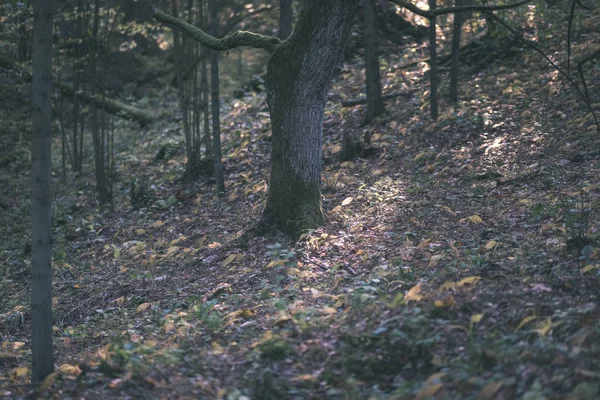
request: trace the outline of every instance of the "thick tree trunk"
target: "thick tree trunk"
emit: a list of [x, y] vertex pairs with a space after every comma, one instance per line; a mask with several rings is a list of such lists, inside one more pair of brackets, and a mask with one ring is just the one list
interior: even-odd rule
[[364, 0], [364, 25], [365, 47], [366, 82], [367, 94], [367, 109], [364, 123], [367, 123], [377, 116], [383, 113], [385, 109], [382, 94], [378, 48], [377, 25], [378, 27], [375, 10], [375, 0]]
[[325, 103], [332, 73], [342, 54], [344, 45], [348, 37], [358, 0], [307, 0], [292, 36], [277, 47], [269, 62], [267, 80], [267, 96], [273, 129], [270, 185], [262, 223], [271, 225], [296, 238], [306, 229], [316, 228], [326, 221], [321, 206], [322, 127]]
[[38, 384], [54, 369], [52, 331], [53, 324], [52, 311], [52, 274], [51, 257], [52, 253], [51, 234], [51, 197], [50, 192], [51, 170], [52, 75], [52, 23], [53, 9], [52, 0], [35, 0], [34, 6], [33, 59], [32, 130], [31, 146], [32, 162], [31, 203], [32, 227], [32, 296], [32, 380]]

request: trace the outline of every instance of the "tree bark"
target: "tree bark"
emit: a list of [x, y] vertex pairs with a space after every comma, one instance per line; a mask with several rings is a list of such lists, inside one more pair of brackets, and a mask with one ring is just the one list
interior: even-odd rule
[[[463, 13], [458, 12], [454, 14], [453, 30], [452, 37], [452, 50], [450, 76], [450, 100], [454, 103], [458, 103], [458, 81], [460, 65], [459, 66], [461, 36], [463, 19]], [[455, 0], [455, 6], [460, 6], [463, 4], [463, 0]]]
[[[438, 116], [438, 105], [437, 82], [437, 46], [436, 23], [436, 17], [434, 16], [430, 18], [429, 37], [430, 63], [430, 116], [435, 121]], [[429, 10], [435, 12], [437, 0], [429, 0]]]
[[283, 40], [287, 39], [290, 35], [292, 31], [293, 15], [292, 0], [280, 0], [280, 8], [279, 31], [279, 39]]
[[32, 133], [31, 144], [32, 166], [31, 196], [32, 234], [32, 293], [31, 297], [32, 307], [32, 381], [41, 382], [54, 369], [52, 333], [53, 321], [52, 315], [51, 214], [51, 196], [50, 192], [51, 170], [52, 75], [52, 48], [53, 0], [35, 0], [34, 6], [33, 54]]
[[275, 227], [296, 238], [306, 229], [315, 228], [325, 223], [325, 217], [321, 206], [322, 130], [324, 111], [331, 75], [342, 54], [344, 45], [347, 40], [358, 0], [307, 0], [303, 11], [291, 36], [276, 48], [268, 64], [267, 85], [267, 97], [273, 129], [270, 184], [262, 222]]
[[[220, 130], [220, 104], [219, 81], [219, 53], [215, 50], [210, 50], [211, 76], [211, 90], [212, 112], [213, 144], [213, 152], [214, 174], [216, 181], [217, 192], [220, 197], [225, 193], [225, 188], [223, 172]], [[218, 0], [209, 0], [209, 15], [211, 32], [214, 37], [218, 37]]]
[[367, 109], [364, 123], [367, 123], [377, 116], [383, 113], [385, 109], [382, 94], [378, 48], [377, 27], [375, 8], [375, 0], [364, 0], [364, 24], [365, 46], [366, 85], [367, 91]]

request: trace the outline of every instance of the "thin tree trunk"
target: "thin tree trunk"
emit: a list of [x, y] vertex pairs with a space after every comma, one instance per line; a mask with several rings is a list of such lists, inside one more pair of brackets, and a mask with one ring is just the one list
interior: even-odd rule
[[[429, 36], [430, 64], [430, 114], [432, 119], [436, 120], [438, 116], [438, 105], [437, 82], [437, 72], [438, 68], [437, 66], [436, 23], [436, 17], [430, 19]], [[429, 9], [433, 11], [436, 9], [436, 0], [429, 0]]]
[[367, 109], [364, 123], [370, 122], [374, 118], [384, 112], [385, 109], [382, 94], [378, 48], [377, 27], [375, 8], [375, 0], [364, 0], [364, 17], [365, 39], [365, 56], [366, 76], [367, 98]]
[[52, 32], [53, 0], [36, 0], [34, 4], [33, 59], [32, 126], [31, 151], [32, 157], [31, 207], [32, 223], [32, 335], [32, 381], [41, 382], [54, 369], [52, 333], [53, 322], [52, 313], [52, 273], [51, 256], [52, 252], [51, 235], [51, 196], [50, 192], [51, 172], [51, 162], [52, 82]]
[[[459, 66], [461, 36], [463, 19], [463, 13], [455, 13], [454, 16], [452, 39], [452, 49], [450, 77], [450, 100], [454, 103], [458, 103], [458, 81], [460, 65]], [[462, 0], [455, 0], [455, 6], [458, 7], [462, 5]]]
[[280, 8], [279, 31], [279, 39], [283, 40], [287, 39], [290, 35], [292, 31], [293, 17], [292, 0], [280, 0]]
[[325, 217], [321, 206], [322, 130], [324, 111], [331, 75], [340, 58], [352, 24], [353, 15], [356, 11], [358, 0], [306, 0], [306, 4], [292, 35], [275, 49], [268, 65], [267, 84], [267, 97], [273, 130], [270, 181], [267, 200], [262, 222], [262, 226], [273, 226], [296, 238], [306, 229], [315, 228], [325, 223]]
[[[221, 197], [225, 192], [225, 188], [223, 172], [221, 148], [220, 129], [220, 109], [219, 76], [219, 55], [218, 51], [210, 50], [211, 72], [211, 89], [212, 111], [213, 145], [214, 176], [216, 180], [217, 192]], [[209, 0], [209, 13], [211, 32], [214, 37], [219, 37], [218, 32], [218, 0]]]

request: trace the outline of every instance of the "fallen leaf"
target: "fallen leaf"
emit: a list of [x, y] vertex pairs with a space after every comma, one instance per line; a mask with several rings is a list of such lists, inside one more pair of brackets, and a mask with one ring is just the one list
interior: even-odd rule
[[490, 382], [482, 389], [477, 398], [479, 400], [491, 400], [495, 398], [498, 391], [502, 388], [503, 384], [502, 382]]
[[139, 313], [146, 311], [151, 305], [151, 303], [147, 302], [145, 303], [143, 303], [137, 306], [136, 311]]
[[353, 199], [353, 197], [348, 197], [346, 198], [342, 201], [341, 206], [347, 206], [352, 203]]
[[439, 261], [443, 259], [444, 257], [443, 255], [439, 254], [438, 255], [434, 255], [430, 257], [428, 264], [428, 267], [435, 267], [438, 265]]
[[468, 290], [472, 289], [481, 279], [481, 277], [477, 276], [472, 276], [463, 279], [456, 283], [456, 287], [461, 289]]
[[530, 322], [540, 317], [536, 316], [527, 316], [529, 317], [525, 317], [518, 325], [515, 329], [515, 332], [522, 328], [522, 327], [526, 325]]
[[444, 308], [448, 308], [456, 306], [456, 301], [452, 294], [450, 295], [445, 298], [441, 300], [436, 300], [434, 303], [436, 307]]
[[499, 243], [498, 242], [494, 240], [491, 240], [486, 243], [485, 248], [488, 250], [492, 250], [497, 247]]
[[411, 288], [404, 297], [404, 301], [408, 302], [412, 300], [417, 302], [421, 300], [423, 296], [419, 294], [421, 290], [421, 284], [419, 283]]

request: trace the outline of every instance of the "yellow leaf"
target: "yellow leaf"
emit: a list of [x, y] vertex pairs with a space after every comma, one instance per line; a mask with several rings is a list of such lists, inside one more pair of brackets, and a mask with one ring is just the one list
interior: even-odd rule
[[317, 379], [313, 376], [310, 374], [301, 374], [291, 378], [291, 381], [296, 382], [317, 382]]
[[540, 318], [536, 316], [528, 316], [521, 321], [515, 329], [515, 332], [522, 328], [522, 327], [526, 325], [530, 322], [538, 318]]
[[237, 254], [231, 254], [223, 261], [222, 265], [225, 266], [227, 266], [236, 260], [236, 258]]
[[18, 350], [22, 348], [25, 344], [24, 342], [16, 341], [15, 340], [12, 345], [13, 350]]
[[436, 300], [434, 303], [436, 307], [444, 308], [448, 308], [453, 307], [457, 304], [453, 295], [450, 295], [445, 298], [441, 300]]
[[169, 257], [173, 254], [178, 250], [179, 250], [179, 247], [175, 246], [172, 246], [168, 248], [166, 253], [164, 257]]
[[455, 213], [450, 207], [446, 206], [441, 206], [442, 209], [452, 215], [456, 214]]
[[158, 343], [156, 342], [158, 341], [152, 340], [148, 340], [144, 342], [145, 345], [151, 347], [156, 347]]
[[471, 317], [471, 324], [474, 324], [480, 322], [484, 314], [480, 313], [482, 314], [473, 314]]
[[344, 161], [346, 162], [342, 162], [340, 165], [341, 168], [354, 168], [354, 163], [353, 163], [349, 161]]
[[342, 209], [342, 207], [341, 206], [337, 206], [333, 208], [329, 213], [331, 215], [333, 215], [339, 213]]
[[353, 197], [349, 197], [345, 198], [341, 204], [341, 206], [347, 206], [352, 203], [353, 199]]
[[214, 341], [211, 344], [211, 346], [213, 350], [213, 354], [223, 354], [225, 351], [224, 347], [219, 344], [218, 342]]
[[125, 301], [125, 297], [122, 296], [115, 300], [115, 302], [116, 302], [118, 306], [122, 306], [123, 305]]
[[164, 222], [159, 220], [160, 221], [155, 221], [152, 225], [152, 227], [160, 227], [164, 225]]
[[533, 202], [531, 199], [525, 198], [527, 199], [521, 199], [519, 202], [519, 204], [525, 205], [528, 206], [529, 206], [534, 203]]
[[589, 264], [582, 268], [581, 271], [582, 273], [586, 273], [595, 269], [598, 269], [598, 266], [590, 264]]
[[76, 284], [72, 286], [74, 287], [72, 288], [76, 289], [80, 289], [80, 285], [78, 284]]
[[457, 282], [456, 286], [457, 288], [470, 289], [476, 285], [481, 279], [481, 277], [477, 276], [473, 276], [462, 279], [458, 282]]
[[287, 322], [292, 320], [291, 315], [290, 317], [287, 313], [283, 315], [282, 315], [278, 318], [275, 320], [274, 324], [277, 326], [281, 326], [285, 324]]
[[271, 268], [279, 266], [281, 266], [285, 265], [286, 261], [287, 260], [275, 260], [277, 261], [272, 261], [267, 264], [265, 268]]
[[15, 376], [18, 377], [27, 377], [29, 370], [27, 367], [19, 367], [15, 369]]
[[145, 234], [146, 232], [146, 230], [144, 229], [139, 228], [141, 229], [136, 229], [136, 234], [141, 235]]
[[498, 242], [494, 240], [490, 240], [490, 241], [486, 243], [485, 248], [489, 250], [491, 250], [495, 248], [499, 243]]
[[54, 372], [54, 373], [49, 374], [44, 380], [40, 386], [39, 390], [42, 392], [44, 392], [54, 383], [55, 379], [58, 374], [58, 372]]
[[428, 267], [434, 267], [438, 265], [439, 261], [443, 259], [445, 257], [442, 255], [433, 255], [429, 260]]
[[79, 376], [82, 372], [78, 365], [63, 364], [58, 368], [58, 372], [60, 372], [64, 374], [75, 376]]
[[402, 302], [404, 298], [404, 294], [401, 292], [394, 297], [394, 298], [391, 304], [387, 305], [391, 308], [397, 307]]
[[139, 313], [146, 311], [151, 305], [151, 303], [147, 302], [145, 303], [143, 303], [137, 306], [136, 311]]
[[329, 315], [336, 314], [337, 312], [337, 310], [335, 308], [331, 307], [325, 307], [320, 311], [324, 314]]
[[548, 318], [543, 321], [539, 322], [536, 326], [535, 332], [536, 332], [542, 336], [546, 336], [547, 333], [551, 330], [552, 326], [552, 322], [550, 318]]
[[469, 221], [474, 224], [478, 224], [483, 223], [483, 222], [482, 218], [478, 215], [473, 215], [469, 217]]
[[423, 297], [423, 296], [419, 294], [421, 290], [421, 284], [419, 283], [411, 288], [408, 292], [404, 297], [404, 300], [407, 302], [411, 301], [411, 300], [419, 302]]
[[446, 281], [437, 289], [436, 293], [440, 294], [445, 291], [447, 290], [456, 291], [456, 283], [452, 281]]

